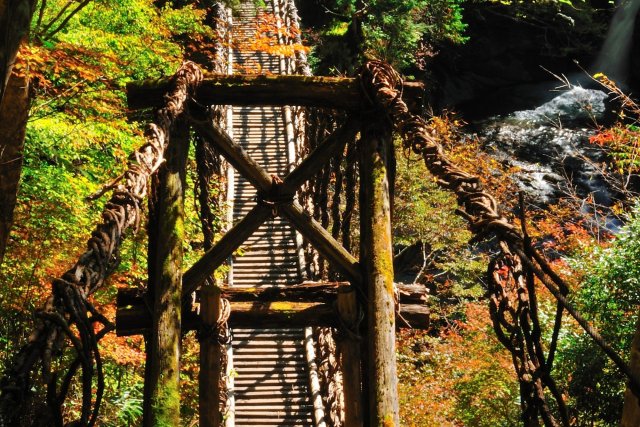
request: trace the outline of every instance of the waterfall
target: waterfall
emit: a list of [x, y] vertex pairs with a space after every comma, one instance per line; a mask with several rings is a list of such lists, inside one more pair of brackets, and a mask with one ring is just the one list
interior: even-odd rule
[[613, 17], [604, 43], [596, 61], [592, 67], [592, 71], [595, 73], [602, 72], [617, 83], [624, 85], [629, 76], [630, 68], [630, 52], [632, 45], [632, 40], [636, 16], [640, 8], [640, 0], [621, 0], [618, 5], [618, 8]]

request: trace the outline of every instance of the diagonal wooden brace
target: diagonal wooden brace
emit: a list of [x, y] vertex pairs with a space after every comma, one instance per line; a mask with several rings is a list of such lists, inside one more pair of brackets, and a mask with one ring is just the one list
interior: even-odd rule
[[[304, 213], [302, 208], [293, 199], [297, 187], [319, 171], [326, 162], [342, 150], [349, 137], [354, 137], [358, 131], [358, 122], [350, 118], [346, 124], [331, 135], [318, 147], [293, 171], [287, 176], [282, 184], [276, 184], [271, 176], [256, 162], [221, 128], [211, 121], [193, 121], [193, 126], [201, 137], [214, 143], [230, 164], [241, 174], [262, 194], [274, 198], [291, 197], [290, 201], [278, 204], [278, 208], [299, 232], [309, 240], [322, 256], [326, 258], [355, 285], [361, 285], [362, 279], [357, 260], [316, 221]], [[262, 224], [256, 224], [254, 229], [238, 231], [225, 243], [229, 246], [224, 248], [225, 258], [218, 254], [222, 241], [218, 243], [183, 276], [183, 287], [187, 295], [194, 290], [245, 240]], [[266, 216], [262, 221], [263, 223], [269, 215], [265, 212], [261, 213]], [[268, 211], [271, 208], [258, 204]], [[227, 233], [235, 230], [242, 222]], [[240, 241], [240, 237], [247, 235]], [[216, 263], [211, 262], [215, 259]]]
[[[193, 121], [193, 125], [200, 136], [214, 142], [227, 161], [259, 191], [268, 192], [273, 190], [272, 177], [256, 162], [246, 152], [239, 144], [235, 143], [231, 137], [219, 126], [209, 120], [207, 121]], [[284, 180], [279, 189], [279, 195], [294, 194], [301, 185], [321, 170], [327, 162], [341, 151], [348, 140], [356, 136], [360, 127], [359, 121], [350, 117], [345, 124], [329, 136], [304, 159]]]
[[306, 213], [298, 203], [295, 202], [279, 206], [280, 211], [291, 223], [318, 251], [323, 256], [348, 278], [351, 283], [359, 287], [362, 283], [362, 276], [357, 259], [350, 254], [340, 243], [336, 241], [326, 229], [319, 223]]
[[183, 301], [189, 297], [193, 291], [209, 277], [221, 265], [232, 255], [234, 251], [262, 225], [271, 215], [271, 208], [267, 206], [259, 204], [252, 209], [242, 220], [233, 227], [209, 250], [190, 268], [183, 275], [182, 281], [183, 289]]
[[266, 192], [271, 191], [273, 179], [258, 163], [253, 160], [245, 150], [230, 137], [226, 131], [210, 120], [204, 121], [193, 121], [192, 123], [197, 133], [204, 139], [214, 143], [226, 160], [259, 191]]
[[293, 193], [308, 180], [316, 174], [321, 171], [328, 161], [344, 150], [346, 142], [356, 137], [360, 129], [361, 124], [359, 120], [349, 117], [346, 123], [331, 134], [304, 159], [301, 162], [297, 167], [286, 176], [282, 185], [284, 194], [288, 192]]

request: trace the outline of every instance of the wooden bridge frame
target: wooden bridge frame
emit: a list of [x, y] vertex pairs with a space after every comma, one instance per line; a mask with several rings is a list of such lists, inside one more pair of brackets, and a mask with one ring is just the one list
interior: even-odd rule
[[[195, 95], [188, 122], [182, 122], [172, 132], [167, 153], [167, 162], [159, 175], [156, 232], [155, 242], [163, 242], [150, 252], [149, 291], [142, 299], [124, 291], [118, 297], [117, 331], [120, 336], [146, 332], [148, 351], [145, 385], [145, 426], [174, 422], [179, 413], [178, 384], [180, 332], [197, 324], [214, 327], [219, 314], [221, 290], [212, 286], [203, 286], [200, 294], [202, 311], [200, 320], [191, 313], [191, 294], [209, 278], [258, 227], [275, 214], [284, 216], [349, 282], [337, 294], [339, 311], [343, 322], [354, 322], [360, 304], [366, 313], [365, 346], [354, 340], [347, 340], [342, 344], [346, 426], [399, 426], [395, 348], [396, 313], [391, 226], [392, 194], [389, 169], [394, 161], [391, 124], [364, 96], [356, 79], [294, 76], [230, 76], [208, 75]], [[283, 179], [270, 175], [258, 164], [222, 129], [210, 120], [206, 112], [196, 105], [294, 105], [339, 108], [350, 113], [346, 123], [325, 140]], [[203, 138], [213, 144], [231, 165], [258, 190], [259, 203], [182, 275], [182, 223], [184, 219], [184, 183], [189, 125]], [[360, 180], [361, 238], [359, 262], [295, 201], [295, 193], [300, 186], [319, 172], [331, 159], [342, 152], [347, 141], [353, 140], [360, 133]], [[278, 306], [273, 301], [292, 296], [286, 291], [267, 297], [255, 311], [255, 302], [243, 315], [234, 317], [241, 304], [232, 302], [231, 326], [249, 324], [293, 326], [335, 325], [335, 316], [323, 304], [304, 296], [304, 285], [295, 300]], [[205, 339], [201, 344], [200, 401], [200, 426], [220, 426], [221, 418], [219, 412], [220, 346], [215, 339]], [[161, 80], [130, 84], [128, 90], [130, 108], [137, 109], [156, 106], [168, 82]], [[402, 318], [418, 319], [429, 315], [425, 307], [414, 307]], [[412, 101], [420, 89], [419, 85], [405, 85], [404, 97]], [[324, 292], [331, 284], [313, 285]], [[249, 290], [257, 298], [260, 291]]]

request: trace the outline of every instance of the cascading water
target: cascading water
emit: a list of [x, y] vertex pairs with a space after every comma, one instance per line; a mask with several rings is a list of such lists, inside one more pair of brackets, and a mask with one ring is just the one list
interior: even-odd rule
[[[479, 115], [469, 128], [470, 133], [479, 140], [486, 151], [496, 160], [511, 171], [511, 178], [520, 189], [529, 195], [533, 203], [542, 207], [558, 202], [561, 198], [572, 197], [584, 200], [583, 207], [586, 219], [596, 210], [601, 211], [593, 217], [599, 230], [601, 226], [615, 233], [621, 222], [608, 210], [617, 199], [623, 196], [609, 179], [612, 172], [605, 166], [609, 159], [603, 149], [589, 141], [596, 133], [599, 126], [609, 124], [616, 116], [605, 90], [597, 87], [595, 82], [587, 76], [575, 73], [567, 79], [569, 89], [552, 98], [551, 86], [558, 86], [559, 82], [540, 82], [536, 85], [509, 86], [504, 92], [516, 94], [518, 99], [525, 98], [526, 102], [517, 103], [494, 96], [492, 102], [504, 102], [499, 106], [491, 105], [501, 115]], [[640, 0], [618, 0], [619, 4], [611, 20], [610, 27], [597, 59], [589, 69], [591, 73], [604, 73], [623, 88], [630, 78], [634, 28], [640, 7]]]
[[[599, 166], [606, 161], [606, 155], [600, 148], [589, 143], [589, 137], [595, 134], [596, 125], [601, 125], [610, 119], [608, 112], [607, 94], [603, 90], [574, 87], [536, 108], [493, 117], [477, 123], [477, 135], [492, 155], [503, 164], [517, 169], [512, 178], [522, 191], [527, 192], [541, 204], [552, 203], [570, 193], [590, 200], [602, 207], [610, 206], [616, 196], [614, 191], [606, 181]], [[620, 0], [601, 50], [590, 71], [594, 73], [603, 73], [623, 88], [628, 84], [634, 28], [637, 15], [640, 10], [640, 0]], [[605, 215], [602, 225], [611, 231], [616, 231], [619, 223], [613, 216]], [[569, 80], [578, 85], [582, 78], [575, 76]]]
[[592, 73], [603, 73], [620, 85], [624, 86], [629, 76], [630, 70], [630, 53], [632, 46], [632, 42], [634, 26], [637, 15], [640, 8], [640, 0], [621, 0], [613, 17], [604, 43], [597, 59], [592, 67]]
[[[576, 86], [534, 109], [513, 112], [507, 115], [493, 117], [476, 124], [477, 136], [489, 154], [502, 164], [513, 171], [511, 178], [517, 186], [534, 200], [534, 204], [541, 205], [556, 203], [560, 198], [573, 195], [593, 202], [603, 209], [611, 205], [615, 196], [603, 176], [599, 166], [607, 159], [604, 153], [597, 145], [589, 143], [589, 137], [595, 134], [595, 124], [604, 122], [607, 112], [607, 94], [602, 91]], [[620, 224], [616, 218], [606, 214], [598, 219], [598, 226], [615, 233]], [[591, 204], [583, 204], [584, 214], [593, 212]]]

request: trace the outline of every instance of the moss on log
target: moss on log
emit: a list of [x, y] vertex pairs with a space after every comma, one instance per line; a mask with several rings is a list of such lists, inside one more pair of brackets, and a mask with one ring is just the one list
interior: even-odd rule
[[[235, 302], [231, 301], [231, 313], [228, 326], [237, 328], [256, 327], [291, 328], [296, 327], [317, 326], [336, 327], [340, 326], [335, 306], [332, 302], [280, 301], [245, 301]], [[137, 304], [118, 308], [116, 314], [117, 336], [128, 336], [146, 333], [151, 325], [151, 316], [147, 307], [143, 304]], [[400, 311], [397, 315], [408, 321], [414, 329], [426, 329], [429, 324], [429, 311], [427, 306], [423, 304], [400, 304]], [[201, 322], [195, 310], [183, 311], [182, 316], [182, 331], [197, 329]], [[400, 318], [396, 323], [401, 327], [406, 326]]]
[[[353, 111], [362, 109], [369, 102], [363, 98], [359, 80], [352, 78], [288, 75], [229, 75], [207, 74], [195, 95], [197, 102], [204, 105], [220, 105], [224, 104], [243, 105], [293, 105], [335, 108]], [[129, 110], [135, 110], [162, 106], [164, 95], [169, 85], [169, 78], [129, 82], [126, 87]], [[421, 100], [424, 92], [424, 85], [420, 83], [405, 83], [403, 89], [403, 98], [410, 104], [416, 104], [416, 100]]]
[[365, 425], [385, 427], [399, 426], [399, 410], [395, 348], [395, 332], [396, 326], [393, 259], [391, 227], [391, 199], [389, 181], [389, 167], [393, 154], [391, 132], [382, 118], [373, 117], [369, 124], [365, 129], [360, 142], [361, 156], [360, 170], [361, 174], [360, 194], [361, 206], [361, 261], [366, 292], [367, 306], [366, 351], [367, 355], [366, 366], [368, 398], [369, 406]]
[[148, 336], [147, 365], [145, 379], [143, 427], [172, 426], [180, 425], [179, 359], [180, 360], [182, 272], [184, 229], [184, 194], [189, 136], [189, 130], [184, 122], [179, 122], [171, 134], [166, 155], [167, 161], [158, 171], [157, 199], [154, 203], [155, 208], [149, 226], [149, 287], [150, 291], [149, 298], [153, 308], [151, 330]]

